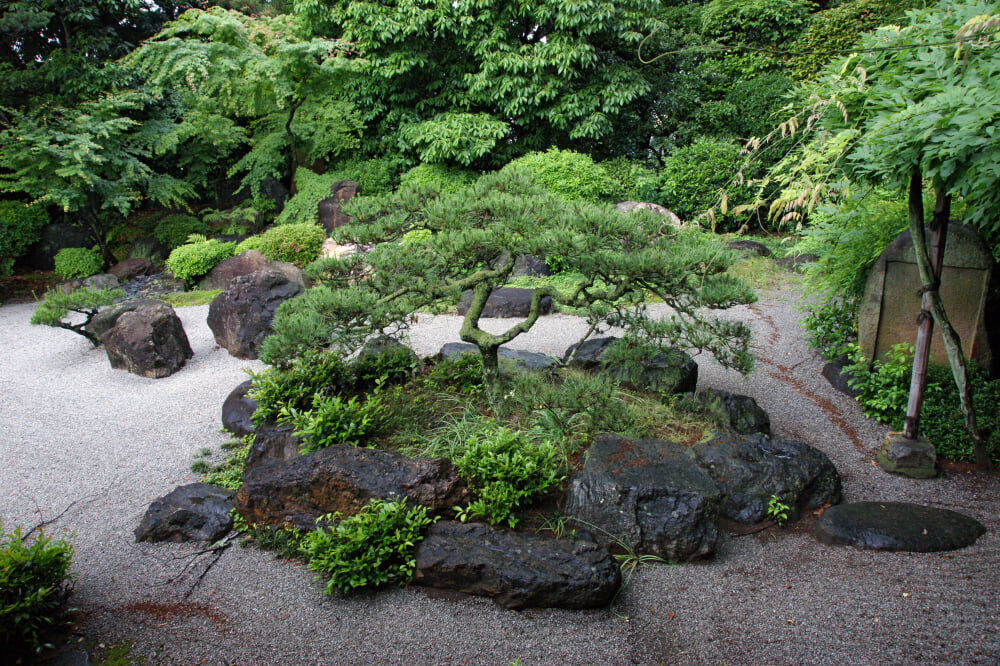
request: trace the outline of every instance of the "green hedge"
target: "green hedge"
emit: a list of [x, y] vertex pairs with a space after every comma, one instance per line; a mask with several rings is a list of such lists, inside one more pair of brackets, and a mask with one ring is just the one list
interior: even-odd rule
[[63, 248], [54, 257], [54, 269], [57, 275], [64, 279], [69, 280], [88, 277], [100, 273], [104, 266], [104, 262], [99, 252], [93, 249], [83, 248]]
[[592, 160], [589, 156], [579, 153], [552, 148], [547, 151], [530, 153], [509, 163], [501, 169], [501, 173], [517, 170], [528, 173], [538, 183], [555, 193], [571, 199], [582, 199], [592, 201], [611, 200], [614, 196], [617, 188], [607, 171]]
[[181, 246], [174, 249], [166, 261], [166, 267], [177, 277], [190, 283], [206, 274], [216, 265], [233, 256], [236, 243], [221, 243], [215, 239], [207, 240], [202, 239]]
[[[729, 195], [728, 205], [729, 209], [752, 200], [752, 193], [747, 186], [731, 187], [731, 181], [743, 162], [739, 147], [732, 142], [709, 138], [700, 138], [691, 145], [675, 149], [665, 160], [661, 175], [661, 186], [660, 203], [686, 221], [696, 219], [707, 209], [716, 205], [721, 188], [727, 187]], [[735, 226], [735, 220], [717, 214], [719, 231]]]
[[18, 201], [0, 201], [0, 276], [10, 275], [16, 260], [34, 243], [40, 239], [42, 227], [49, 221], [45, 208], [37, 204], [28, 204]]
[[248, 250], [256, 250], [271, 260], [287, 262], [303, 267], [317, 258], [321, 247], [326, 238], [326, 234], [323, 228], [314, 223], [280, 225], [272, 227], [261, 234], [248, 238], [237, 245], [233, 254], [239, 254]]

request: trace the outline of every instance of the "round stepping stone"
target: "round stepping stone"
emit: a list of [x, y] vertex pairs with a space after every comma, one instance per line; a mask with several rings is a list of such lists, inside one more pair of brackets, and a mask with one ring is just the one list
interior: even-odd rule
[[894, 551], [927, 552], [959, 549], [972, 544], [986, 531], [983, 525], [969, 517], [953, 511], [897, 502], [863, 502], [833, 506], [824, 512], [817, 525], [817, 537], [825, 543], [853, 545], [868, 549]]

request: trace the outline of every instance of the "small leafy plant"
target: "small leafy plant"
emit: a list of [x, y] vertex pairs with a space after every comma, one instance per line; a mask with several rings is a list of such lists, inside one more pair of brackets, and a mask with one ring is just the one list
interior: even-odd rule
[[54, 270], [58, 276], [66, 280], [85, 278], [100, 273], [104, 266], [104, 262], [99, 252], [94, 249], [78, 248], [63, 248], [54, 256]]
[[248, 238], [235, 247], [234, 255], [250, 250], [256, 250], [271, 260], [287, 262], [303, 267], [316, 259], [326, 236], [325, 230], [316, 223], [275, 225], [261, 234]]
[[236, 246], [236, 243], [221, 243], [215, 239], [207, 239], [197, 236], [191, 236], [188, 243], [174, 249], [166, 261], [166, 266], [177, 278], [182, 279], [189, 283], [205, 275], [218, 264], [231, 257]]
[[302, 438], [307, 443], [301, 452], [308, 453], [336, 444], [360, 445], [368, 435], [380, 427], [386, 415], [386, 404], [380, 395], [381, 381], [362, 401], [357, 395], [346, 398], [340, 395], [314, 395], [312, 402], [312, 409], [305, 411], [298, 410], [293, 407], [287, 407], [282, 410], [278, 418], [278, 422], [291, 424], [294, 428], [294, 434]]
[[[865, 416], [884, 422], [893, 422], [904, 412], [908, 398], [910, 376], [912, 367], [913, 347], [905, 342], [893, 346], [883, 361], [874, 361], [869, 372], [867, 365], [867, 361], [858, 348], [854, 347], [854, 363], [850, 368], [852, 375], [851, 385], [860, 391], [857, 400], [863, 409]], [[929, 386], [925, 393], [925, 399], [932, 397], [936, 389]]]
[[565, 477], [560, 453], [552, 443], [547, 441], [535, 446], [520, 432], [498, 427], [481, 438], [467, 443], [465, 452], [455, 463], [458, 471], [470, 480], [470, 487], [479, 497], [464, 508], [456, 508], [457, 515], [463, 522], [471, 518], [484, 518], [493, 525], [506, 521], [509, 526], [514, 527], [518, 520], [514, 513], [516, 509], [531, 502], [561, 482]]
[[306, 410], [311, 406], [315, 395], [333, 395], [352, 390], [356, 381], [353, 369], [336, 354], [319, 351], [309, 351], [284, 368], [271, 367], [261, 372], [247, 371], [254, 385], [248, 395], [258, 403], [253, 419], [258, 426], [268, 420], [276, 420], [285, 409]]
[[34, 539], [17, 528], [9, 533], [3, 532], [0, 523], [0, 652], [9, 656], [41, 651], [52, 644], [46, 643], [46, 635], [64, 625], [66, 621], [66, 601], [72, 591], [70, 565], [73, 549], [65, 539], [53, 540], [40, 532]]
[[772, 494], [769, 501], [767, 509], [767, 518], [780, 528], [788, 519], [788, 513], [790, 510], [790, 506], [782, 501], [778, 495]]
[[404, 500], [392, 501], [376, 499], [354, 516], [342, 518], [340, 514], [329, 514], [319, 521], [331, 523], [329, 527], [321, 527], [304, 538], [301, 547], [308, 560], [309, 569], [319, 574], [316, 579], [328, 578], [323, 593], [330, 595], [336, 590], [346, 593], [361, 587], [375, 587], [389, 583], [405, 583], [411, 579], [415, 564], [415, 549], [424, 529], [436, 520], [427, 516], [426, 506], [408, 508]]

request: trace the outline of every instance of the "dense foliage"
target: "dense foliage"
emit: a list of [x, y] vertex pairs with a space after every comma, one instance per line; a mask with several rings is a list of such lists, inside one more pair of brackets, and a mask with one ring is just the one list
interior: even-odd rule
[[40, 237], [41, 229], [48, 220], [44, 207], [36, 204], [30, 205], [21, 201], [11, 200], [9, 201], [0, 201], [0, 277], [11, 274], [16, 259], [22, 255]]
[[56, 274], [65, 280], [84, 278], [100, 273], [104, 266], [104, 262], [100, 254], [96, 250], [85, 248], [64, 248], [57, 253], [54, 258], [54, 269]]
[[232, 254], [239, 254], [248, 250], [256, 250], [269, 259], [293, 264], [302, 267], [316, 259], [327, 235], [321, 226], [312, 223], [276, 225], [262, 233], [248, 238], [237, 245]]
[[[49, 291], [33, 313], [29, 322], [33, 325], [44, 325], [66, 329], [85, 337], [96, 347], [101, 344], [101, 340], [90, 331], [88, 325], [97, 314], [100, 308], [112, 304], [114, 300], [123, 296], [122, 290], [98, 290], [83, 288], [67, 293], [57, 289]], [[85, 318], [81, 323], [76, 315], [81, 315]]]
[[17, 526], [9, 533], [3, 531], [0, 523], [0, 649], [7, 658], [15, 659], [51, 646], [48, 639], [53, 632], [63, 628], [68, 623], [66, 602], [72, 590], [70, 566], [73, 548], [65, 539], [54, 540], [41, 532], [31, 537], [31, 531], [24, 533]]

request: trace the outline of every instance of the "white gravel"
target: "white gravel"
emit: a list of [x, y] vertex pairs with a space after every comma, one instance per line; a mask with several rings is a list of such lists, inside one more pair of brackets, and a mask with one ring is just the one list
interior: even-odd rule
[[[803, 343], [793, 289], [764, 295], [761, 303], [728, 313], [752, 322], [760, 364], [745, 380], [700, 356], [700, 387], [713, 386], [751, 395], [770, 413], [777, 436], [802, 439], [827, 453], [842, 473], [847, 501], [878, 500], [910, 501], [962, 511], [986, 524], [988, 533], [969, 549], [939, 554], [878, 553], [819, 544], [810, 533], [808, 518], [801, 528], [721, 539], [715, 558], [702, 564], [641, 568], [609, 610], [583, 612], [554, 610], [506, 611], [480, 598], [449, 599], [430, 596], [416, 588], [396, 588], [345, 598], [322, 597], [321, 586], [304, 567], [274, 560], [270, 554], [231, 546], [197, 584], [210, 559], [190, 544], [135, 544], [132, 533], [151, 500], [197, 478], [188, 467], [203, 446], [217, 452], [227, 437], [219, 431], [221, 402], [257, 363], [234, 359], [216, 345], [206, 324], [207, 306], [178, 310], [196, 355], [180, 373], [151, 381], [110, 368], [103, 350], [66, 331], [28, 325], [33, 304], [0, 307], [0, 516], [5, 527], [55, 520], [47, 531], [67, 535], [75, 546], [73, 604], [81, 610], [80, 630], [94, 643], [132, 642], [132, 654], [148, 663], [206, 664], [506, 664], [519, 658], [523, 664], [1000, 664], [999, 478], [963, 472], [921, 482], [883, 474], [871, 461], [885, 430], [862, 417], [856, 403], [834, 392], [819, 374], [821, 362]], [[571, 317], [550, 316], [510, 346], [558, 354], [582, 334], [582, 322]], [[458, 318], [421, 316], [411, 341], [425, 355], [458, 338]]]

